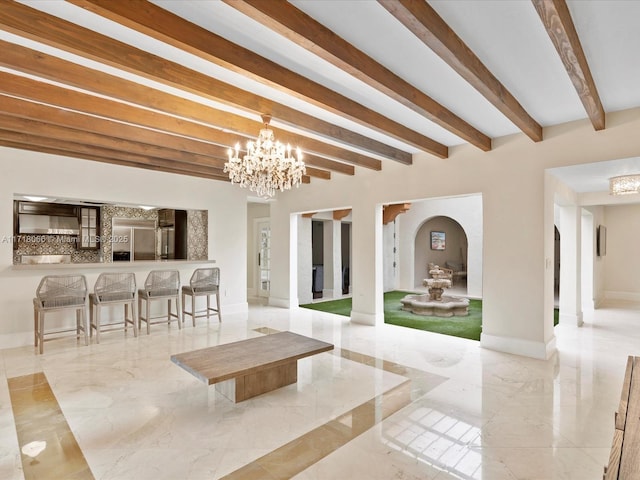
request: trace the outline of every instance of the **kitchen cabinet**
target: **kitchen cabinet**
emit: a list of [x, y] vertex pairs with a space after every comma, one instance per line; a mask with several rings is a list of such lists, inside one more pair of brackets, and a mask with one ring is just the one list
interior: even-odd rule
[[19, 201], [17, 214], [49, 215], [47, 216], [71, 216], [75, 217], [79, 215], [78, 207], [74, 205], [53, 203]]
[[87, 207], [83, 206], [79, 208], [79, 235], [77, 245], [78, 250], [97, 250], [100, 246], [100, 211], [99, 207]]

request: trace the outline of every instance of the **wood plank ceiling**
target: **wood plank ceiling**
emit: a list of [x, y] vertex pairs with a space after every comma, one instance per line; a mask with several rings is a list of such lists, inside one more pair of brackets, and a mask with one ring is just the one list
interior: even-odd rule
[[[259, 54], [146, 0], [70, 0], [64, 7], [74, 6], [102, 17], [106, 25], [124, 27], [214, 66], [238, 74], [282, 94], [348, 120], [358, 128], [351, 129], [296, 108], [295, 103], [263, 96], [205, 71], [200, 71], [150, 51], [39, 9], [38, 2], [0, 1], [0, 31], [37, 44], [0, 40], [0, 145], [129, 166], [228, 181], [223, 169], [229, 147], [258, 134], [260, 114], [272, 114], [278, 140], [301, 147], [307, 167], [305, 182], [330, 179], [332, 174], [355, 175], [357, 167], [380, 171], [387, 160], [411, 166], [413, 153], [424, 152], [443, 159], [448, 157], [448, 146], [384, 114], [384, 109], [374, 109]], [[450, 133], [484, 151], [490, 151], [492, 139], [480, 126], [475, 126], [289, 2], [277, 0], [223, 0], [237, 12], [300, 47]], [[542, 127], [432, 7], [423, 0], [377, 0], [382, 7], [534, 142], [543, 141]], [[565, 0], [531, 0], [558, 53], [595, 129], [604, 129], [604, 110]]]

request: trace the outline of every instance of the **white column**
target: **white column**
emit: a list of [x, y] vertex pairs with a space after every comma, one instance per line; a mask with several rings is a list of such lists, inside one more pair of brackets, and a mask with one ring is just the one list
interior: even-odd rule
[[368, 204], [360, 199], [359, 203], [353, 205], [352, 214], [352, 259], [353, 297], [351, 317], [351, 322], [372, 325], [384, 323], [383, 288], [382, 243], [382, 206]]
[[334, 220], [324, 221], [323, 238], [324, 276], [323, 298], [336, 298], [342, 296], [341, 259], [341, 222]]
[[560, 217], [560, 313], [559, 319], [561, 323], [579, 326], [583, 325], [583, 317], [581, 301], [581, 255], [582, 241], [581, 236], [582, 224], [581, 207], [572, 205], [559, 207]]
[[312, 222], [311, 218], [307, 218], [300, 216], [298, 219], [298, 235], [297, 239], [298, 253], [298, 300], [300, 304], [304, 304], [311, 303], [313, 299], [312, 284], [313, 265], [312, 264]]
[[272, 268], [271, 273], [271, 287], [269, 299], [269, 305], [287, 308], [297, 307], [299, 303], [297, 298], [298, 280], [297, 266], [298, 260], [297, 242], [298, 222], [299, 215], [289, 213], [286, 209], [278, 208], [271, 208], [271, 230], [272, 234], [271, 251]]

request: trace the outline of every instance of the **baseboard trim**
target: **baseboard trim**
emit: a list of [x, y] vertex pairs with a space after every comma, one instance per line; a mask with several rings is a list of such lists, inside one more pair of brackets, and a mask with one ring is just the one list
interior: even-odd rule
[[31, 345], [32, 347], [34, 344], [34, 335], [33, 331], [29, 332], [23, 332], [8, 334], [4, 334], [0, 335], [0, 345], [2, 345], [2, 349], [22, 347]]
[[384, 314], [372, 314], [368, 313], [358, 312], [352, 310], [350, 318], [352, 323], [373, 326], [384, 323]]
[[565, 314], [560, 311], [559, 318], [559, 323], [564, 325], [581, 326], [584, 324], [582, 312], [575, 314]]
[[276, 307], [291, 309], [299, 306], [297, 298], [295, 302], [288, 298], [282, 298], [271, 296], [269, 296], [268, 305]]
[[547, 360], [556, 352], [556, 340], [554, 335], [548, 342], [536, 342], [509, 337], [497, 336], [481, 333], [480, 344], [482, 348], [538, 359]]
[[248, 302], [244, 301], [246, 302], [242, 302], [230, 304], [221, 304], [221, 312], [223, 316], [227, 314], [245, 313], [248, 312]]
[[636, 301], [640, 301], [640, 293], [633, 292], [611, 291], [605, 291], [605, 299], [610, 300], [617, 300]]

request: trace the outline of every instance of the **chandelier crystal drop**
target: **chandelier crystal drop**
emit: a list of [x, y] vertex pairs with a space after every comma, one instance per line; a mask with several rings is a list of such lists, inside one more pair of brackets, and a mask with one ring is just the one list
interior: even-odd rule
[[298, 187], [306, 171], [300, 148], [296, 149], [294, 153], [289, 145], [285, 145], [275, 140], [274, 133], [269, 127], [271, 115], [262, 115], [264, 125], [256, 140], [247, 142], [247, 153], [240, 158], [240, 146], [236, 143], [235, 150], [229, 149], [229, 160], [225, 163], [224, 172], [229, 174], [230, 181], [255, 192], [258, 196], [266, 198], [273, 197], [277, 190], [283, 191], [290, 189], [294, 186]]
[[640, 193], [640, 174], [635, 174], [633, 175], [625, 175], [621, 176], [613, 177], [609, 179], [610, 189], [610, 195], [624, 195], [629, 194]]

